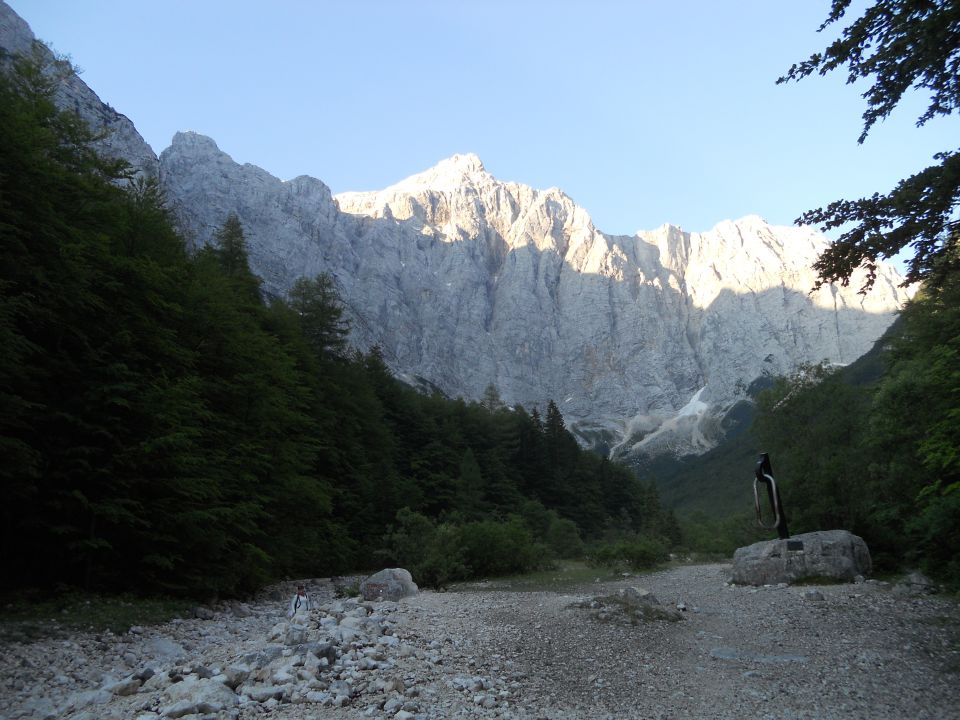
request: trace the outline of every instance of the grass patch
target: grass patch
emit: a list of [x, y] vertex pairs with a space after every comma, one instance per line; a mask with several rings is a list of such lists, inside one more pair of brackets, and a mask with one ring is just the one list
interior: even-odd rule
[[340, 582], [334, 583], [334, 597], [340, 599], [350, 598], [355, 597], [361, 594], [360, 588], [361, 580], [358, 576], [354, 578], [344, 579]]
[[625, 579], [623, 574], [606, 568], [590, 567], [585, 562], [577, 560], [562, 560], [557, 562], [555, 568], [533, 571], [528, 573], [489, 578], [481, 581], [462, 582], [451, 584], [449, 589], [453, 591], [474, 591], [559, 592], [571, 590], [593, 585], [597, 582], [607, 582]]
[[108, 596], [72, 592], [54, 596], [21, 596], [4, 598], [0, 607], [0, 642], [27, 642], [47, 637], [59, 637], [71, 632], [82, 631], [124, 633], [133, 625], [151, 625], [165, 622], [188, 614], [194, 603], [184, 600], [164, 598], [140, 598], [128, 595]]

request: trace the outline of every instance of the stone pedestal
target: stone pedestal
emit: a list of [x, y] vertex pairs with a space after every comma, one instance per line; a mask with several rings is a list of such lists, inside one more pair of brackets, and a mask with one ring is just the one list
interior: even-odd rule
[[785, 540], [778, 539], [760, 542], [737, 550], [734, 557], [732, 581], [737, 584], [762, 585], [797, 582], [804, 579], [827, 578], [842, 582], [851, 582], [859, 575], [867, 575], [871, 569], [870, 553], [863, 539], [845, 530], [832, 530], [801, 534]]

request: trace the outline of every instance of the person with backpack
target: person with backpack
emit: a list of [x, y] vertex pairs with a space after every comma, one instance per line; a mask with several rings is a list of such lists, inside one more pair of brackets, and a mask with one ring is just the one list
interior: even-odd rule
[[303, 584], [298, 584], [296, 593], [291, 599], [286, 617], [291, 618], [300, 613], [305, 613], [312, 609], [312, 604]]

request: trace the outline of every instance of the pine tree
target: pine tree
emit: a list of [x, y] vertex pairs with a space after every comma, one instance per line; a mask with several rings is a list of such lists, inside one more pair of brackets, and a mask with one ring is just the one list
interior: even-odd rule
[[223, 224], [214, 234], [215, 255], [224, 274], [231, 279], [244, 297], [257, 304], [260, 300], [260, 279], [251, 272], [249, 265], [249, 254], [245, 235], [239, 219], [236, 213], [230, 212]]
[[299, 318], [302, 334], [318, 357], [342, 356], [346, 349], [346, 338], [349, 332], [349, 326], [344, 317], [343, 308], [339, 300], [332, 278], [326, 274], [321, 274], [311, 280], [300, 278], [295, 282], [289, 293], [290, 306]]
[[505, 407], [501, 399], [499, 391], [493, 383], [490, 383], [484, 390], [483, 396], [480, 404], [490, 412], [495, 412]]

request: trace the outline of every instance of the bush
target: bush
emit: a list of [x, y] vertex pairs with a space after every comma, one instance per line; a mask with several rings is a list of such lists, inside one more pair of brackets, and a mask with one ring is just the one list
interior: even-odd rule
[[546, 542], [550, 549], [557, 557], [566, 559], [582, 557], [584, 548], [579, 531], [575, 523], [568, 519], [563, 519], [554, 515], [550, 523], [546, 536]]
[[648, 537], [640, 537], [633, 541], [626, 543], [623, 550], [623, 555], [632, 569], [644, 569], [651, 568], [669, 559], [669, 552], [667, 546], [660, 539]]
[[920, 499], [926, 504], [923, 510], [907, 525], [919, 549], [922, 569], [933, 578], [942, 583], [952, 592], [960, 592], [960, 559], [955, 552], [960, 545], [960, 486], [956, 485], [942, 493], [935, 489]]
[[385, 561], [408, 569], [418, 584], [427, 587], [441, 588], [453, 581], [489, 576], [524, 572], [544, 566], [551, 559], [549, 549], [543, 544], [535, 541], [525, 523], [517, 516], [505, 521], [486, 520], [462, 524], [446, 523], [436, 526], [428, 517], [404, 508], [397, 513], [397, 524], [391, 527], [384, 539], [385, 545], [377, 554]]
[[653, 567], [669, 558], [669, 552], [665, 543], [658, 538], [646, 536], [637, 537], [601, 544], [594, 546], [588, 556], [588, 561], [590, 565], [614, 568], [626, 566], [634, 570], [648, 569]]
[[384, 539], [384, 546], [375, 553], [378, 559], [387, 564], [412, 570], [415, 565], [423, 560], [425, 550], [431, 546], [436, 533], [436, 528], [433, 522], [425, 516], [404, 507], [396, 513], [396, 525], [391, 525]]
[[459, 536], [459, 528], [449, 524], [443, 524], [436, 529], [429, 543], [425, 547], [420, 560], [411, 564], [410, 569], [415, 581], [422, 586], [441, 589], [453, 581], [469, 578], [471, 573], [465, 559]]
[[538, 567], [549, 559], [547, 548], [541, 543], [535, 542], [530, 532], [521, 519], [513, 517], [506, 522], [484, 521], [470, 523], [460, 528], [460, 544], [464, 552], [464, 557], [473, 577], [510, 574], [529, 571]]
[[754, 513], [744, 513], [724, 518], [709, 518], [698, 510], [681, 521], [683, 544], [682, 550], [687, 552], [702, 553], [710, 556], [731, 557], [738, 548], [775, 537], [776, 532], [758, 527]]

